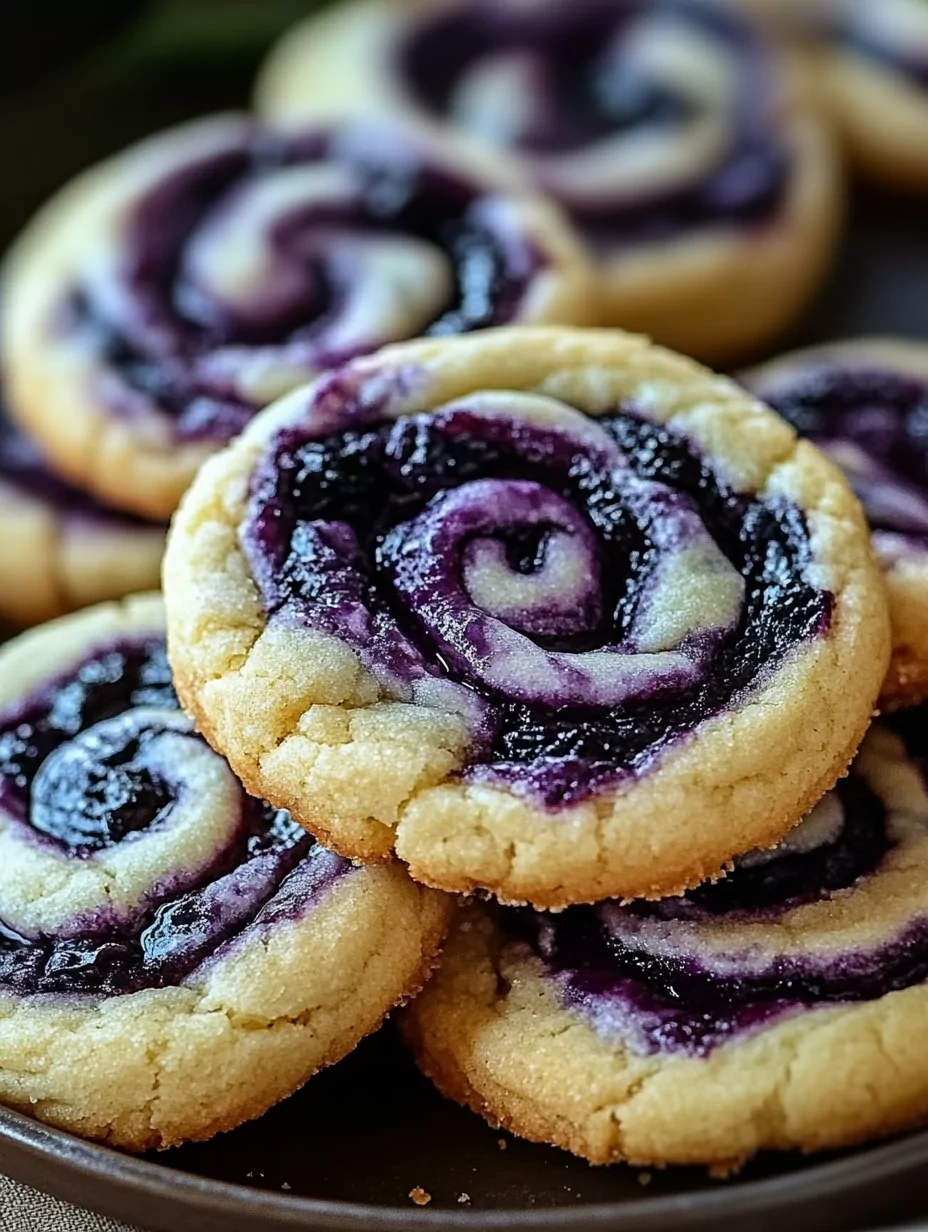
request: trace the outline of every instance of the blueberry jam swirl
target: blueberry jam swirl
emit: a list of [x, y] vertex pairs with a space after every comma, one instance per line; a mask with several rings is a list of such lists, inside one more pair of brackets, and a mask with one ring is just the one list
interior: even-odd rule
[[177, 707], [161, 635], [102, 645], [60, 677], [50, 680], [0, 720], [0, 992], [17, 995], [50, 994], [108, 996], [180, 984], [207, 962], [221, 961], [238, 940], [267, 931], [280, 920], [298, 918], [317, 893], [352, 866], [319, 846], [284, 813], [246, 796], [224, 762], [206, 746]]
[[671, 236], [696, 226], [757, 224], [771, 219], [782, 206], [791, 163], [778, 126], [772, 67], [754, 31], [737, 16], [696, 0], [563, 0], [531, 4], [471, 0], [418, 21], [398, 49], [396, 72], [419, 105], [497, 143], [519, 151], [540, 187], [563, 203], [593, 240], [606, 247]]
[[226, 120], [185, 137], [178, 132], [172, 166], [135, 198], [111, 256], [90, 264], [69, 292], [56, 327], [81, 341], [105, 368], [100, 397], [130, 417], [158, 412], [168, 416], [178, 440], [225, 440], [239, 432], [254, 411], [317, 372], [386, 343], [423, 335], [458, 333], [517, 320], [547, 258], [521, 224], [520, 207], [496, 188], [453, 169], [394, 131], [349, 127], [298, 132], [264, 130], [247, 121]]
[[[499, 910], [498, 918], [507, 935], [541, 959], [564, 1004], [582, 1014], [600, 1033], [621, 1035], [638, 1052], [681, 1051], [704, 1056], [726, 1041], [787, 1015], [819, 1006], [868, 1002], [928, 980], [928, 928], [924, 892], [928, 871], [928, 796], [924, 791], [924, 773], [928, 765], [925, 708], [897, 716], [870, 740], [871, 746], [854, 769], [778, 847], [743, 856], [726, 879], [660, 902], [603, 903], [552, 914], [523, 909]], [[874, 752], [873, 741], [888, 742], [895, 758], [921, 775], [920, 803], [891, 801], [885, 794], [887, 751]]]
[[337, 638], [354, 648], [385, 696], [460, 713], [472, 737], [467, 778], [503, 782], [553, 808], [583, 799], [627, 776], [646, 772], [662, 751], [726, 708], [736, 706], [798, 646], [829, 627], [832, 598], [811, 581], [812, 551], [804, 516], [785, 500], [752, 498], [728, 488], [687, 440], [624, 409], [594, 421], [557, 399], [513, 392], [479, 392], [429, 411], [385, 422], [375, 407], [359, 404], [339, 373], [316, 388], [308, 411], [277, 432], [255, 470], [240, 538], [271, 624], [309, 628]]
[[840, 12], [836, 33], [839, 43], [877, 66], [899, 74], [912, 85], [928, 93], [928, 9], [923, 0], [881, 0], [879, 5], [863, 0], [851, 0]]
[[876, 365], [847, 367], [839, 363], [815, 362], [753, 383], [754, 391], [843, 468], [865, 510], [878, 550], [890, 552], [898, 542], [928, 552], [928, 380]]

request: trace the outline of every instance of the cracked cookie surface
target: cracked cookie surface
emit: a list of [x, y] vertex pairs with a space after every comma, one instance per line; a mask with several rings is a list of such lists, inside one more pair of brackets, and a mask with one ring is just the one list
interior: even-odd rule
[[166, 657], [161, 599], [153, 595], [97, 608], [43, 627], [7, 645], [0, 659], [0, 1100], [65, 1129], [136, 1151], [206, 1138], [257, 1116], [352, 1049], [396, 1003], [416, 992], [430, 968], [449, 919], [448, 900], [412, 882], [398, 864], [365, 870], [319, 846], [283, 812], [251, 798], [178, 708]]
[[895, 716], [871, 729], [849, 776], [775, 849], [749, 853], [723, 881], [659, 903], [602, 903], [555, 914], [481, 904], [461, 909], [436, 977], [401, 1021], [421, 1067], [445, 1094], [524, 1137], [556, 1144], [598, 1163], [738, 1165], [759, 1150], [826, 1150], [897, 1132], [928, 1120], [928, 1072], [918, 1040], [928, 1017], [928, 872], [927, 715], [924, 708]]
[[610, 331], [512, 329], [390, 348], [345, 367], [265, 411], [237, 442], [203, 469], [175, 521], [164, 568], [170, 652], [182, 700], [251, 790], [285, 808], [323, 841], [345, 854], [372, 861], [396, 850], [418, 880], [452, 891], [489, 890], [505, 899], [554, 906], [615, 896], [662, 896], [719, 873], [737, 853], [777, 842], [843, 771], [866, 728], [889, 653], [885, 598], [858, 506], [836, 468], [735, 385], [638, 338]]
[[884, 572], [889, 599], [893, 645], [892, 659], [880, 698], [885, 708], [912, 706], [928, 696], [928, 345], [890, 338], [863, 338], [793, 352], [742, 374], [746, 386], [843, 467], [862, 504], [872, 530], [875, 552]]

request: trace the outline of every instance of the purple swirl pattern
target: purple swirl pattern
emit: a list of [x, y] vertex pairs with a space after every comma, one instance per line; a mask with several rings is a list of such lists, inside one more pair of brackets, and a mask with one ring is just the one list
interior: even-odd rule
[[324, 887], [351, 869], [349, 863], [316, 846], [285, 814], [247, 796], [222, 759], [213, 753], [176, 706], [162, 637], [101, 645], [64, 675], [48, 682], [0, 720], [0, 988], [18, 995], [116, 996], [146, 988], [180, 985], [205, 964], [219, 962], [244, 938], [302, 914]]
[[570, 909], [558, 915], [518, 910], [501, 912], [502, 927], [539, 956], [564, 1002], [607, 1036], [620, 1035], [637, 1053], [682, 1052], [704, 1056], [723, 1043], [786, 1017], [832, 1005], [871, 1001], [928, 980], [928, 915], [924, 909], [928, 862], [928, 807], [925, 709], [902, 713], [872, 730], [851, 772], [778, 847], [742, 856], [728, 878], [661, 902], [621, 904], [614, 902]]
[[560, 0], [556, 3], [492, 4], [478, 0], [446, 7], [415, 22], [396, 53], [395, 73], [418, 104], [479, 136], [517, 151], [540, 187], [565, 205], [594, 241], [606, 249], [623, 243], [662, 238], [696, 227], [716, 224], [745, 225], [768, 219], [778, 211], [789, 175], [789, 160], [779, 129], [772, 65], [754, 30], [737, 15], [697, 0]]
[[552, 397], [490, 390], [391, 422], [377, 408], [353, 406], [337, 374], [316, 388], [308, 413], [273, 437], [255, 471], [241, 540], [270, 621], [318, 630], [351, 645], [387, 697], [459, 712], [472, 732], [472, 762], [464, 774], [513, 781], [551, 806], [575, 801], [648, 767], [669, 743], [690, 736], [701, 721], [731, 705], [799, 644], [828, 628], [831, 598], [809, 581], [810, 545], [802, 514], [787, 504], [750, 499], [727, 489], [687, 441], [623, 408], [596, 421]]
[[349, 127], [294, 131], [261, 129], [251, 121], [223, 118], [176, 132], [157, 166], [132, 198], [115, 234], [95, 248], [65, 299], [57, 332], [81, 341], [108, 373], [101, 386], [104, 401], [134, 419], [156, 411], [169, 417], [179, 441], [225, 440], [238, 432], [257, 408], [324, 369], [395, 340], [469, 330], [518, 320], [547, 258], [521, 223], [520, 207], [512, 197], [395, 130]]
[[923, 554], [928, 552], [928, 382], [921, 376], [863, 356], [853, 362], [821, 357], [798, 361], [781, 372], [748, 380], [750, 387], [800, 432], [811, 439], [844, 470], [864, 508], [881, 558], [889, 564], [900, 552]]

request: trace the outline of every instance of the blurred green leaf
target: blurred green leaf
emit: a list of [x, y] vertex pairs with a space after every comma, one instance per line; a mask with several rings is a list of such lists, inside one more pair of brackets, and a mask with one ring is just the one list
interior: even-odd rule
[[203, 63], [215, 60], [226, 61], [258, 57], [289, 26], [322, 6], [324, 2], [309, 0], [181, 0], [162, 0], [151, 6], [149, 13], [119, 42], [106, 50], [105, 59], [109, 66], [116, 64], [121, 68], [169, 64], [192, 60]]

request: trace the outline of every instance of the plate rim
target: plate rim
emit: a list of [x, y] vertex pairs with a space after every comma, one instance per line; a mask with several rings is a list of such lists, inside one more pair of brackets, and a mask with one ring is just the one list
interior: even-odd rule
[[[928, 1130], [912, 1133], [782, 1175], [728, 1185], [720, 1180], [719, 1188], [642, 1199], [633, 1203], [598, 1203], [542, 1209], [462, 1211], [368, 1204], [273, 1192], [229, 1181], [217, 1180], [134, 1156], [49, 1126], [13, 1109], [0, 1106], [0, 1146], [6, 1175], [38, 1189], [34, 1176], [23, 1176], [20, 1168], [9, 1169], [6, 1148], [12, 1147], [18, 1157], [56, 1166], [55, 1176], [96, 1184], [104, 1194], [118, 1192], [137, 1198], [147, 1198], [169, 1213], [180, 1210], [187, 1214], [238, 1214], [277, 1221], [269, 1226], [305, 1229], [310, 1232], [373, 1232], [409, 1232], [411, 1218], [422, 1228], [441, 1228], [448, 1232], [530, 1232], [568, 1228], [572, 1231], [666, 1228], [669, 1216], [677, 1229], [706, 1225], [713, 1215], [732, 1217], [764, 1211], [768, 1214], [858, 1189], [864, 1190], [928, 1163]], [[61, 1197], [57, 1185], [46, 1191]], [[65, 1198], [81, 1206], [82, 1199]]]

